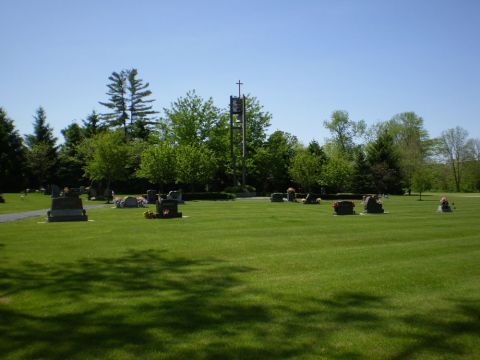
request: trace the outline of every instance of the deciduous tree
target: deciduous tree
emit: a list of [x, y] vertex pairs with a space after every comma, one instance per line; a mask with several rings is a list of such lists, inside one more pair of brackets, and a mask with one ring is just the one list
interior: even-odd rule
[[459, 192], [461, 189], [464, 161], [467, 160], [469, 153], [467, 142], [468, 132], [464, 129], [458, 126], [447, 130], [441, 133], [441, 150], [446, 158], [451, 167], [455, 183], [455, 191]]
[[357, 137], [362, 136], [367, 126], [363, 120], [357, 122], [350, 120], [348, 112], [341, 110], [333, 111], [330, 121], [324, 121], [324, 126], [331, 132], [332, 136], [328, 141], [334, 145], [335, 151], [339, 152], [343, 157], [349, 160], [352, 160], [354, 155], [355, 145], [354, 138]]
[[419, 200], [422, 201], [422, 193], [431, 189], [432, 183], [432, 176], [431, 172], [425, 163], [424, 165], [417, 168], [413, 174], [412, 179], [412, 186], [413, 190], [419, 193]]
[[216, 170], [217, 164], [215, 156], [211, 150], [204, 145], [197, 146], [193, 145], [181, 145], [176, 148], [176, 183], [181, 184], [190, 185], [192, 191], [196, 185], [200, 185], [205, 186], [208, 190], [208, 183], [212, 180]]
[[146, 179], [152, 183], [158, 185], [160, 190], [163, 190], [163, 186], [167, 184], [173, 184], [176, 180], [176, 152], [174, 147], [167, 142], [162, 142], [158, 144], [151, 145], [144, 150], [141, 155], [141, 160], [139, 169], [137, 171], [137, 176]]
[[106, 182], [107, 189], [109, 189], [112, 181], [118, 181], [125, 180], [128, 176], [129, 147], [125, 142], [124, 136], [117, 132], [105, 132], [98, 134], [92, 138], [88, 138], [83, 141], [79, 147], [80, 151], [86, 160], [86, 164], [84, 168], [85, 175], [92, 180], [102, 181]]
[[288, 171], [293, 180], [302, 187], [303, 191], [311, 192], [313, 187], [321, 181], [322, 173], [324, 162], [324, 158], [321, 156], [313, 152], [308, 148], [299, 148], [293, 157]]

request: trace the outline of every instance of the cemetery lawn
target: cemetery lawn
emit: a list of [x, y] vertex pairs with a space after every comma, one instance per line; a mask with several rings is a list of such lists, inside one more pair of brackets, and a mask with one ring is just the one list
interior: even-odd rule
[[42, 223], [44, 216], [8, 223], [0, 223], [0, 358], [5, 359], [276, 359], [281, 358], [330, 359], [472, 359], [480, 357], [480, 196], [452, 193], [449, 198], [456, 208], [452, 214], [436, 213], [439, 194], [418, 201], [416, 197], [392, 197], [384, 201], [386, 215], [333, 216], [330, 202], [314, 205], [237, 200], [228, 202], [189, 202], [179, 208], [188, 218], [163, 220], [143, 219], [143, 209], [113, 209], [109, 207], [88, 210], [89, 222], [61, 223]]
[[24, 194], [16, 193], [7, 193], [2, 195], [5, 199], [5, 203], [0, 203], [0, 214], [19, 212], [23, 212], [35, 210], [47, 209], [50, 207], [51, 201], [50, 196], [46, 196], [41, 193], [29, 193], [25, 196]]

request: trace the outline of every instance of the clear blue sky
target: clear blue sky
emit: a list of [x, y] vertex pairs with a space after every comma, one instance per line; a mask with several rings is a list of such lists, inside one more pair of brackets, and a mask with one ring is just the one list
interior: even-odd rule
[[271, 131], [278, 129], [292, 133], [305, 143], [316, 138], [321, 144], [328, 135], [322, 124], [337, 109], [347, 110], [353, 120], [363, 119], [369, 124], [388, 119], [398, 112], [413, 111], [424, 118], [426, 127], [432, 137], [437, 136], [444, 130], [458, 125], [468, 130], [471, 137], [480, 137], [480, 0], [401, 0], [359, 0], [301, 1], [282, 0], [128, 1], [0, 0], [0, 106], [4, 107], [22, 134], [32, 133], [32, 116], [40, 105], [46, 109], [48, 120], [61, 140], [60, 130], [75, 120], [80, 121], [92, 110], [105, 111], [97, 101], [105, 101], [108, 78], [111, 72], [134, 67], [138, 69], [140, 77], [149, 83], [155, 99], [155, 108], [160, 111], [192, 88], [205, 98], [212, 97], [218, 106], [227, 107], [229, 95], [237, 93], [235, 81], [244, 81], [244, 92], [254, 95], [273, 116]]

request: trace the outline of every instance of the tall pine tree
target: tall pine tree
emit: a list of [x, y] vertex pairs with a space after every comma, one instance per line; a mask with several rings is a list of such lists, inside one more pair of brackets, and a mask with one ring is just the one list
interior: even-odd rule
[[351, 188], [354, 193], [364, 194], [373, 191], [373, 182], [371, 169], [367, 162], [365, 155], [362, 149], [359, 149], [355, 155], [355, 160], [353, 168], [352, 180], [352, 184]]
[[386, 131], [382, 131], [376, 140], [367, 147], [367, 161], [370, 166], [375, 187], [377, 193], [403, 194], [402, 181], [399, 160], [399, 156], [394, 145], [393, 137]]
[[34, 129], [33, 134], [26, 135], [26, 142], [28, 147], [32, 147], [34, 144], [38, 144], [43, 143], [56, 150], [55, 146], [57, 139], [54, 137], [52, 128], [50, 126], [47, 122], [46, 112], [45, 112], [44, 108], [40, 106], [37, 110], [34, 116], [34, 121], [33, 125]]
[[137, 78], [138, 73], [137, 69], [130, 69], [117, 72], [113, 72], [109, 78], [110, 82], [107, 86], [109, 90], [105, 93], [109, 96], [109, 101], [99, 103], [112, 111], [102, 115], [105, 125], [111, 128], [123, 128], [124, 134], [126, 138], [136, 138], [147, 139], [150, 132], [150, 128], [153, 123], [151, 116], [156, 113], [149, 104], [155, 100], [151, 99], [145, 99], [153, 93], [148, 89], [149, 83], [143, 83], [142, 79]]
[[4, 191], [18, 191], [23, 187], [24, 183], [25, 159], [25, 150], [22, 139], [14, 125], [13, 120], [9, 119], [4, 109], [0, 107], [0, 194]]
[[107, 86], [109, 90], [105, 93], [109, 96], [109, 102], [98, 102], [103, 105], [112, 111], [102, 115], [105, 125], [112, 128], [123, 128], [125, 138], [128, 134], [127, 129], [128, 116], [127, 111], [128, 107], [127, 102], [127, 76], [128, 78], [127, 70], [123, 70], [120, 72], [113, 72], [109, 78], [110, 82]]
[[27, 157], [27, 161], [30, 174], [29, 184], [37, 186], [44, 186], [56, 180], [56, 174], [58, 162], [58, 157], [56, 143], [57, 139], [53, 136], [53, 131], [49, 124], [47, 123], [45, 110], [41, 107], [39, 107], [34, 116], [34, 130], [33, 134], [27, 135], [26, 140], [28, 146]]
[[58, 173], [61, 183], [70, 186], [80, 186], [82, 181], [84, 163], [79, 153], [77, 148], [84, 138], [84, 131], [77, 123], [73, 123], [61, 130], [61, 132], [65, 140], [63, 144], [61, 145], [59, 153], [59, 160]]
[[84, 137], [89, 138], [94, 136], [100, 132], [104, 131], [106, 129], [105, 128], [101, 123], [100, 115], [94, 110], [87, 116], [86, 120], [82, 120], [82, 125], [83, 125], [82, 129]]
[[153, 93], [148, 89], [149, 85], [148, 82], [144, 84], [142, 79], [137, 78], [138, 73], [137, 69], [132, 69], [128, 71], [128, 81], [129, 103], [130, 125], [132, 137], [146, 140], [150, 134], [151, 128], [155, 123], [151, 117], [151, 116], [159, 112], [157, 112], [152, 109], [152, 105], [148, 105], [154, 101], [154, 99], [145, 99]]

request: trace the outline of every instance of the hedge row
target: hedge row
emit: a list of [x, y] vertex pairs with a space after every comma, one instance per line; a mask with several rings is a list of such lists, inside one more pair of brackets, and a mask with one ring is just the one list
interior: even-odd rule
[[233, 200], [236, 198], [235, 194], [224, 192], [198, 192], [194, 193], [183, 193], [182, 195], [182, 199], [186, 201], [197, 200]]
[[[351, 194], [347, 193], [337, 194], [315, 194], [311, 193], [311, 195], [315, 198], [320, 198], [323, 200], [362, 200], [365, 195], [363, 194]], [[296, 193], [296, 198], [306, 198], [307, 194], [305, 193]], [[286, 193], [285, 196], [286, 198]]]

